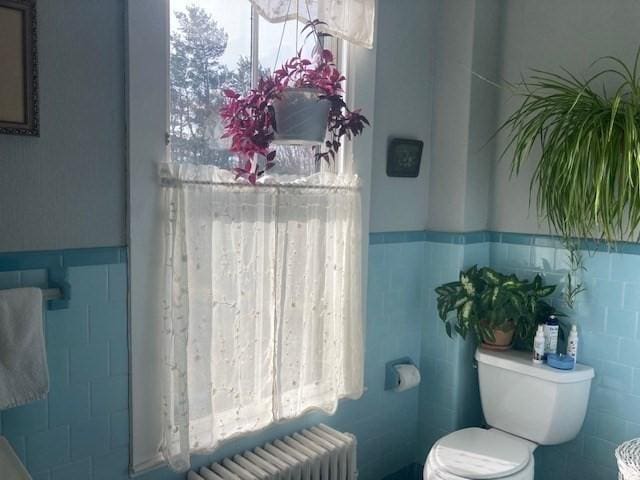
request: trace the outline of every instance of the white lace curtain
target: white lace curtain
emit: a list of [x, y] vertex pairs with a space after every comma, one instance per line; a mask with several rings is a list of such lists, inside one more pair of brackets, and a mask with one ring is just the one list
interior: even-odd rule
[[375, 16], [375, 0], [249, 0], [258, 10], [263, 17], [272, 22], [281, 22], [287, 20], [293, 20], [297, 18], [303, 21], [318, 19], [326, 23], [320, 29], [335, 36], [354, 44], [368, 48], [373, 48]]
[[360, 194], [356, 176], [321, 173], [283, 185], [237, 185], [231, 173], [211, 166], [168, 164], [162, 167], [167, 223], [165, 233], [165, 299], [163, 305], [163, 359], [167, 367], [162, 390], [163, 420], [162, 455], [176, 471], [188, 469], [190, 453], [210, 452], [222, 440], [261, 429], [275, 421], [297, 416], [313, 408], [333, 413], [340, 398], [359, 398], [363, 391], [363, 331], [361, 305], [361, 239]]

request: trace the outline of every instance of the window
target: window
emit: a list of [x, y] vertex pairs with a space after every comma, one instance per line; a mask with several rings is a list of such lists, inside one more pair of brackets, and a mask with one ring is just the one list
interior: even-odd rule
[[[332, 257], [351, 271], [359, 273], [366, 262], [359, 265], [353, 250], [364, 250], [360, 256], [366, 258], [366, 243], [359, 240], [367, 229], [366, 217], [354, 213], [360, 202], [360, 191], [353, 188], [352, 176], [332, 175], [335, 183], [254, 188], [237, 186], [233, 195], [209, 188], [208, 179], [187, 191], [163, 187], [158, 180], [158, 163], [170, 160], [173, 148], [183, 149], [172, 156], [176, 185], [185, 188], [192, 173], [197, 183], [198, 175], [230, 163], [229, 155], [212, 140], [214, 124], [206, 122], [206, 92], [172, 89], [170, 62], [171, 33], [177, 26], [173, 11], [194, 4], [194, 0], [134, 0], [127, 2], [128, 51], [129, 235], [129, 284], [131, 344], [131, 470], [136, 474], [169, 463], [185, 469], [192, 451], [208, 452], [220, 440], [270, 424], [275, 385], [280, 393], [276, 418], [292, 417], [309, 408], [334, 409], [338, 398], [357, 397], [362, 385], [361, 369], [352, 367], [362, 359], [354, 348], [362, 334], [358, 310], [362, 294], [356, 282], [350, 282], [349, 292], [332, 297], [311, 294], [310, 282], [322, 283], [327, 290], [341, 284], [334, 268], [322, 267]], [[312, 312], [327, 308], [349, 320], [324, 322], [345, 331], [339, 354], [313, 345], [314, 338], [323, 338], [321, 323], [307, 315], [308, 335], [301, 339], [288, 334], [298, 326], [300, 315], [288, 315], [289, 323], [272, 323], [269, 316], [250, 323], [250, 317], [235, 310], [236, 320], [249, 322], [246, 327], [224, 329], [216, 339], [228, 346], [237, 341], [236, 331], [243, 333], [242, 341], [253, 353], [240, 352], [241, 374], [242, 389], [211, 391], [211, 376], [203, 368], [191, 369], [196, 358], [185, 358], [185, 353], [197, 355], [187, 343], [176, 342], [163, 319], [162, 301], [168, 285], [166, 253], [167, 225], [166, 196], [185, 199], [190, 209], [190, 229], [173, 238], [173, 244], [193, 248], [170, 265], [192, 269], [189, 278], [190, 309], [210, 314], [209, 288], [204, 281], [193, 283], [198, 275], [209, 281], [217, 274], [215, 283], [231, 292], [248, 283], [239, 276], [247, 271], [239, 269], [231, 282], [218, 267], [233, 255], [232, 249], [259, 249], [258, 268], [279, 272], [278, 285], [286, 285], [286, 295], [277, 304], [279, 309], [304, 311], [300, 299], [313, 299]], [[260, 20], [251, 10], [249, 0], [202, 0], [196, 2], [226, 34], [226, 51], [205, 66], [213, 69], [212, 82], [234, 81], [249, 85], [246, 72], [273, 68], [278, 43], [268, 31], [282, 33], [281, 25]], [[322, 5], [331, 5], [332, 19], [358, 18], [357, 31], [342, 36], [349, 59], [347, 77], [359, 87], [348, 96], [366, 112], [373, 112], [373, 86], [375, 53], [353, 45], [370, 47], [372, 23], [362, 22], [363, 14], [352, 10], [366, 4], [374, 5], [374, 0], [329, 0]], [[363, 160], [342, 170], [368, 180], [372, 147], [369, 135], [353, 144], [354, 154]], [[295, 50], [294, 21], [287, 22], [279, 61], [291, 56]], [[251, 276], [258, 288], [244, 289], [268, 301], [274, 297], [273, 281], [260, 282], [257, 275]], [[223, 242], [228, 247], [211, 250], [213, 237], [192, 242], [193, 231], [212, 232], [215, 226], [217, 246]], [[311, 162], [304, 168], [298, 155], [292, 155], [292, 172], [304, 175], [316, 171]], [[274, 254], [299, 251], [286, 271]], [[254, 380], [263, 377], [259, 370], [278, 373], [277, 383], [265, 384]], [[261, 352], [249, 335], [261, 327]], [[345, 20], [332, 31], [337, 34], [354, 27]], [[227, 216], [211, 211], [220, 201], [231, 215]], [[181, 357], [176, 364], [164, 357], [168, 349]], [[171, 112], [174, 99], [183, 100], [182, 112]], [[191, 127], [199, 143], [187, 148]], [[314, 19], [319, 8], [316, 0], [304, 0], [311, 5]], [[182, 79], [184, 90], [194, 79], [191, 72]], [[253, 417], [253, 425], [238, 425], [236, 421]], [[323, 383], [324, 372], [331, 373], [333, 385]], [[299, 348], [312, 355], [300, 363]], [[192, 331], [188, 338], [206, 340], [205, 336]], [[187, 277], [169, 279], [178, 288]], [[224, 417], [225, 433], [213, 421]], [[218, 369], [223, 378], [214, 384], [234, 379]], [[168, 145], [166, 132], [180, 139]], [[227, 229], [212, 220], [228, 221], [233, 217]], [[193, 226], [209, 218], [209, 224], [195, 230]], [[327, 246], [324, 250], [312, 247], [312, 241]], [[251, 0], [266, 9], [267, 0]], [[238, 227], [249, 233], [237, 238]], [[234, 308], [219, 301], [218, 309]], [[258, 260], [254, 252], [241, 257]], [[174, 366], [189, 367], [185, 375]], [[246, 309], [256, 309], [246, 302], [239, 303]], [[231, 13], [238, 8], [244, 9], [244, 15]], [[240, 56], [248, 60], [238, 69]], [[338, 238], [347, 248], [336, 248]], [[213, 323], [201, 317], [203, 327]], [[352, 311], [341, 314], [335, 306]], [[197, 101], [185, 103], [188, 94]], [[254, 403], [248, 394], [263, 400]], [[324, 174], [313, 178], [323, 183]], [[244, 396], [239, 404], [235, 392]], [[321, 268], [331, 276], [318, 274]], [[217, 415], [209, 415], [212, 405]], [[346, 305], [341, 296], [351, 299]]]
[[[170, 101], [169, 138], [172, 161], [214, 165], [221, 168], [230, 169], [237, 166], [238, 158], [227, 151], [228, 143], [221, 139], [224, 128], [217, 113], [223, 102], [222, 88], [230, 88], [239, 92], [247, 92], [261, 76], [268, 75], [301, 49], [304, 55], [311, 58], [313, 46], [311, 41], [304, 42], [303, 24], [294, 20], [283, 23], [271, 23], [259, 16], [248, 1], [208, 0], [171, 0], [170, 81]], [[276, 146], [278, 160], [274, 173], [311, 174], [318, 168], [311, 147], [295, 146]], [[338, 52], [337, 40], [327, 47]]]

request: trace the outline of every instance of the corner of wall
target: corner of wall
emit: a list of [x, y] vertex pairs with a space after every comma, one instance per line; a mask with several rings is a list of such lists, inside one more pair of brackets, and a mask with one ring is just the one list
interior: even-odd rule
[[426, 242], [424, 286], [425, 290], [425, 321], [422, 328], [420, 366], [423, 373], [423, 381], [420, 388], [419, 407], [419, 450], [416, 456], [423, 462], [427, 453], [435, 441], [454, 430], [469, 426], [482, 424], [482, 416], [477, 378], [477, 373], [474, 366], [475, 343], [469, 338], [463, 341], [460, 337], [448, 338], [443, 325], [437, 314], [433, 289], [440, 284], [457, 278], [460, 270], [474, 264], [487, 265], [490, 257], [489, 242], [469, 244]]

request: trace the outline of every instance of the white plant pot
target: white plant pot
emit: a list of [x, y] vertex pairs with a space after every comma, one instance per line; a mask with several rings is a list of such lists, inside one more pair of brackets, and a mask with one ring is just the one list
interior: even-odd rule
[[280, 99], [276, 99], [273, 103], [275, 114], [276, 130], [273, 143], [289, 145], [315, 145], [324, 143], [327, 127], [330, 104], [329, 100], [317, 98], [322, 92], [316, 89], [306, 88], [296, 88], [294, 89], [287, 89], [282, 92]]

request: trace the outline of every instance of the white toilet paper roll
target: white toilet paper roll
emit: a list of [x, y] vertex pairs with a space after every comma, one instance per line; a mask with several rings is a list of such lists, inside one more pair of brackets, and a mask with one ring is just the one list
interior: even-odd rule
[[417, 386], [420, 382], [421, 378], [420, 373], [416, 366], [412, 364], [400, 364], [394, 366], [394, 368], [398, 374], [398, 381], [394, 391], [401, 392], [412, 388]]

